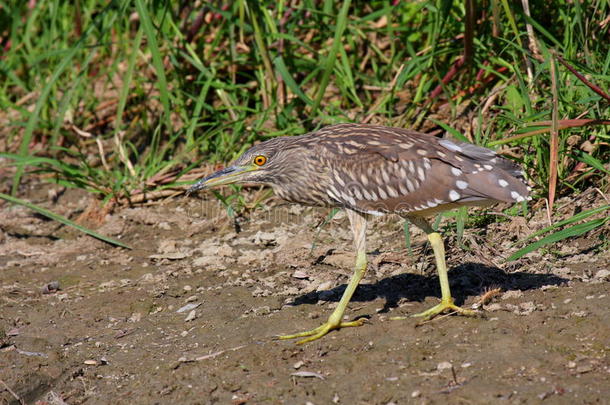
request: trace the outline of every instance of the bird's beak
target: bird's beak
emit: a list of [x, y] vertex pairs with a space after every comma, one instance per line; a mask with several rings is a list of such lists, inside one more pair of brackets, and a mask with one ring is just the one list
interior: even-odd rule
[[220, 170], [200, 180], [187, 190], [187, 195], [199, 190], [227, 184], [237, 183], [242, 179], [243, 175], [253, 170], [252, 168], [245, 166], [231, 166]]

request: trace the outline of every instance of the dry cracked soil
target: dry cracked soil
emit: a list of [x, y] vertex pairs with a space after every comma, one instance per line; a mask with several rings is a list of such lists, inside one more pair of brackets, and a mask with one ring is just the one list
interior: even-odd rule
[[[503, 259], [516, 250], [513, 242], [547, 225], [545, 210], [534, 210], [525, 218], [502, 218], [467, 228], [461, 249], [452, 230], [445, 231], [451, 286], [459, 305], [479, 307], [481, 317], [442, 316], [424, 323], [408, 316], [436, 304], [440, 294], [431, 251], [422, 234], [412, 229], [410, 250], [406, 246], [402, 223], [392, 216], [374, 220], [368, 231], [369, 270], [347, 311], [347, 319], [367, 318], [366, 325], [332, 332], [324, 338], [304, 345], [274, 339], [278, 335], [314, 328], [323, 322], [337, 304], [350, 276], [354, 258], [346, 216], [339, 214], [321, 227], [329, 211], [281, 204], [274, 199], [233, 221], [215, 201], [200, 198], [180, 198], [154, 205], [118, 209], [104, 217], [99, 232], [127, 243], [132, 250], [114, 247], [15, 206], [0, 205], [0, 404], [8, 404], [384, 404], [610, 404], [609, 325], [609, 277], [608, 228], [530, 254], [512, 263]], [[77, 218], [90, 203], [90, 197], [77, 191], [52, 191], [51, 186], [31, 186], [29, 199], [69, 218]], [[604, 203], [593, 190], [574, 200], [559, 200], [558, 217]], [[447, 230], [452, 226], [449, 220], [440, 226]]]

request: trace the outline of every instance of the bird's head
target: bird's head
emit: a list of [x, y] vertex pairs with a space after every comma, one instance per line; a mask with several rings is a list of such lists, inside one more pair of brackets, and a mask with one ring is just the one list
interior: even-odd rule
[[290, 137], [279, 137], [263, 142], [252, 147], [235, 160], [233, 164], [210, 175], [200, 180], [191, 187], [187, 192], [187, 194], [200, 190], [222, 185], [241, 183], [248, 183], [275, 184], [287, 165], [290, 166], [289, 154], [286, 150], [290, 149]]

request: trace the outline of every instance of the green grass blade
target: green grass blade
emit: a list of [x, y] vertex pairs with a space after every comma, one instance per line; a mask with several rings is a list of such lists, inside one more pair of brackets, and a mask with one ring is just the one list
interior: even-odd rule
[[446, 131], [448, 132], [459, 141], [470, 143], [470, 142], [465, 136], [455, 129], [451, 127], [445, 123], [441, 121], [436, 120], [432, 118], [428, 119], [441, 127]]
[[274, 63], [275, 67], [281, 75], [283, 80], [293, 93], [297, 95], [300, 99], [308, 105], [311, 106], [313, 102], [301, 89], [298, 84], [294, 81], [287, 68], [282, 57], [280, 55], [274, 59]]
[[545, 245], [553, 243], [572, 237], [578, 236], [590, 231], [610, 221], [610, 217], [597, 219], [570, 227], [554, 233], [543, 238], [538, 241], [534, 242], [519, 250], [510, 256], [506, 261], [511, 261], [516, 260], [527, 254], [540, 248]]
[[114, 239], [110, 238], [77, 224], [74, 222], [58, 214], [52, 212], [46, 209], [21, 199], [16, 198], [0, 192], [0, 198], [11, 203], [23, 206], [32, 210], [51, 219], [78, 230], [98, 239], [113, 245], [129, 249], [131, 249], [130, 247]]
[[410, 228], [409, 230], [410, 221], [406, 218], [403, 223], [403, 231], [405, 239], [405, 244], [408, 251], [411, 256], [413, 253], [411, 239]]
[[609, 175], [610, 175], [610, 171], [604, 167], [604, 166], [601, 161], [600, 161], [589, 154], [585, 152], [579, 151], [577, 151], [577, 153], [576, 158], [581, 161], [592, 167]]
[[164, 119], [166, 127], [168, 131], [172, 128], [170, 116], [171, 108], [170, 110], [169, 93], [168, 86], [163, 61], [156, 37], [156, 32], [153, 27], [151, 19], [147, 9], [142, 0], [135, 0], [135, 4], [143, 29], [148, 41], [148, 47], [152, 56], [152, 61], [157, 77], [157, 86], [160, 93], [160, 99], [164, 109]]
[[610, 204], [589, 210], [583, 211], [571, 217], [544, 228], [530, 235], [525, 239], [520, 241], [520, 243], [525, 242], [529, 240], [550, 231], [585, 219], [593, 215], [610, 209]]
[[[43, 107], [46, 105], [47, 99], [54, 85], [66, 68], [71, 65], [72, 60], [76, 54], [81, 48], [81, 41], [79, 41], [68, 53], [54, 71], [50, 79], [46, 82], [36, 103], [35, 109], [28, 119], [25, 130], [19, 149], [19, 155], [24, 156], [28, 155], [28, 150], [32, 137], [33, 133], [37, 126], [40, 115]], [[11, 191], [11, 195], [16, 195], [25, 167], [20, 165], [17, 169], [13, 177], [13, 181]]]
[[327, 56], [324, 66], [323, 74], [312, 109], [312, 113], [316, 113], [319, 107], [323, 97], [336, 61], [337, 54], [342, 43], [341, 39], [344, 31], [347, 26], [348, 12], [351, 2], [351, 0], [346, 0], [342, 5], [339, 14], [337, 18], [336, 27], [333, 40], [333, 44], [329, 53]]

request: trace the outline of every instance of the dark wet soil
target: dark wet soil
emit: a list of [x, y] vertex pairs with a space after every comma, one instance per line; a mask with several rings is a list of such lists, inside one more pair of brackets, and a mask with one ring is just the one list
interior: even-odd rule
[[[546, 225], [544, 212], [467, 229], [460, 249], [450, 221], [440, 224], [445, 233], [452, 290], [459, 304], [471, 308], [487, 291], [491, 299], [481, 306], [482, 317], [443, 316], [422, 324], [417, 319], [391, 320], [419, 312], [437, 303], [440, 294], [432, 254], [422, 234], [412, 229], [411, 252], [406, 248], [401, 221], [392, 217], [375, 220], [368, 232], [369, 270], [347, 311], [347, 319], [369, 318], [365, 326], [338, 330], [306, 346], [273, 339], [277, 335], [311, 329], [322, 323], [336, 305], [350, 276], [354, 258], [347, 219], [340, 214], [320, 228], [328, 211], [282, 205], [273, 200], [235, 222], [214, 202], [195, 199], [180, 199], [162, 204], [117, 210], [107, 216], [98, 231], [127, 243], [133, 250], [116, 248], [58, 225], [20, 207], [0, 206], [0, 403], [76, 404], [139, 403], [182, 404], [484, 404], [495, 403], [610, 404], [608, 348], [610, 342], [608, 229], [599, 229], [584, 238], [571, 240], [506, 264], [504, 258], [516, 250], [512, 242]], [[52, 204], [42, 191], [31, 200], [74, 219], [89, 203], [88, 196], [67, 192]], [[565, 215], [572, 215], [575, 203], [561, 200]], [[579, 205], [596, 206], [595, 192]]]

